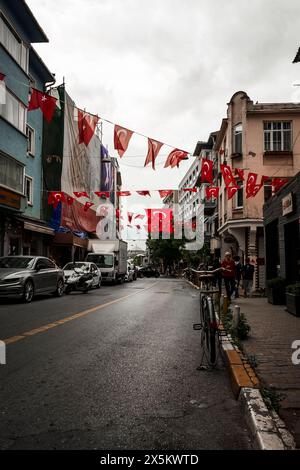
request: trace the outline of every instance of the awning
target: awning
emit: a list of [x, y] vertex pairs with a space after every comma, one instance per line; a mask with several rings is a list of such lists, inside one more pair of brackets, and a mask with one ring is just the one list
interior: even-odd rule
[[27, 230], [35, 232], [43, 233], [49, 235], [55, 235], [55, 233], [53, 229], [49, 227], [33, 223], [29, 222], [24, 222], [24, 229]]

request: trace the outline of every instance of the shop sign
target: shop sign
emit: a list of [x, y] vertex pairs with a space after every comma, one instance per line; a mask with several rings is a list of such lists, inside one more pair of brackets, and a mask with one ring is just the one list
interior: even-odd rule
[[19, 210], [20, 210], [21, 202], [21, 196], [1, 187], [0, 189], [0, 204], [6, 206]]
[[282, 199], [282, 215], [284, 216], [289, 214], [293, 212], [293, 200], [292, 193], [290, 193]]

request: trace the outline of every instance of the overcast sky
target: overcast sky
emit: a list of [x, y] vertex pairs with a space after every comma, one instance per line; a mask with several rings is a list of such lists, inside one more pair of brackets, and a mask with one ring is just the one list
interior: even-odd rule
[[[300, 4], [299, 0], [174, 0], [66, 0], [62, 2], [50, 0], [26, 0], [49, 38], [49, 43], [35, 46], [50, 69], [56, 76], [58, 85], [64, 76], [68, 91], [78, 106], [153, 138], [193, 153], [197, 140], [206, 140], [210, 132], [219, 129], [221, 120], [226, 114], [226, 104], [237, 90], [244, 90], [255, 101], [293, 101], [294, 82], [300, 82], [300, 64], [291, 64], [300, 43]], [[162, 147], [155, 172], [150, 168], [143, 169], [148, 140], [134, 136], [122, 161], [123, 189], [167, 189], [176, 187], [190, 164], [185, 162], [179, 170], [163, 169], [163, 164], [170, 148]], [[104, 141], [113, 155], [113, 126], [104, 123]]]

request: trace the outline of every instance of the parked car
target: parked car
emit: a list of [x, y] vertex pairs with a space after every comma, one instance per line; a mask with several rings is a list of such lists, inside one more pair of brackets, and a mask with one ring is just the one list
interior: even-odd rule
[[74, 275], [75, 269], [78, 273], [82, 272], [84, 274], [91, 274], [92, 278], [91, 287], [100, 288], [102, 280], [101, 272], [98, 268], [95, 263], [89, 262], [70, 262], [65, 265], [63, 269], [65, 277], [66, 284], [68, 284], [69, 279]]
[[138, 274], [139, 277], [159, 277], [160, 275], [159, 271], [155, 267], [151, 266], [147, 266], [145, 267], [141, 267], [143, 268], [139, 269]]
[[49, 258], [38, 256], [9, 256], [0, 258], [0, 297], [5, 297], [22, 298], [24, 302], [31, 302], [35, 295], [42, 294], [53, 294], [57, 296], [62, 296], [64, 289], [64, 272], [59, 268]]

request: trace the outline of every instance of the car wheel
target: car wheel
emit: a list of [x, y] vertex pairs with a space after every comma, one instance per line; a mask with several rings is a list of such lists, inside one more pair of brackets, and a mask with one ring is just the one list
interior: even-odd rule
[[99, 280], [98, 285], [97, 283], [96, 287], [98, 290], [101, 286], [101, 280]]
[[34, 296], [34, 287], [33, 282], [29, 280], [29, 281], [26, 282], [24, 286], [23, 297], [24, 302], [29, 303], [31, 302]]
[[71, 289], [70, 286], [67, 286], [65, 289], [65, 294], [69, 295], [71, 293]]
[[57, 287], [55, 292], [54, 295], [58, 297], [61, 297], [63, 295], [64, 289], [64, 283], [62, 279], [59, 279], [57, 283]]

